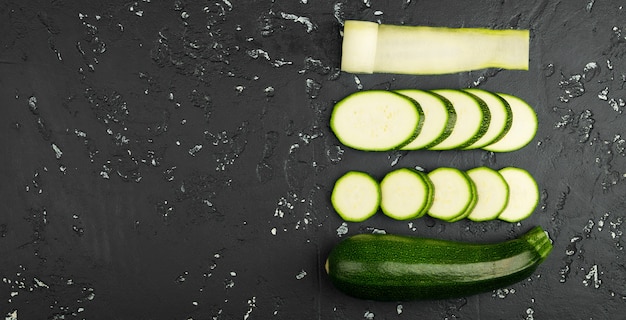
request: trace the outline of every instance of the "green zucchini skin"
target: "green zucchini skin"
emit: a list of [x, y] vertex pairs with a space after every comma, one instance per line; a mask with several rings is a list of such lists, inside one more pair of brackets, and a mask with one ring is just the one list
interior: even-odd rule
[[541, 227], [537, 226], [519, 238], [497, 243], [477, 244], [444, 240], [385, 234], [359, 234], [345, 239], [335, 246], [326, 262], [326, 270], [333, 285], [345, 294], [362, 299], [384, 301], [402, 301], [426, 299], [442, 299], [463, 297], [485, 292], [508, 286], [528, 278], [546, 258], [552, 250], [551, 241]]

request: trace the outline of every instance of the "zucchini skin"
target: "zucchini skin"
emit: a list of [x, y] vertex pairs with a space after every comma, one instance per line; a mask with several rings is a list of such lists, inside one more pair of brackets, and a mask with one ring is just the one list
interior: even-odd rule
[[498, 243], [479, 244], [387, 234], [360, 234], [347, 238], [336, 245], [329, 255], [326, 264], [328, 276], [335, 287], [348, 295], [362, 299], [384, 301], [401, 301], [427, 299], [442, 299], [463, 297], [485, 292], [508, 286], [528, 278], [546, 258], [552, 250], [551, 241], [541, 227], [537, 226], [521, 237]]

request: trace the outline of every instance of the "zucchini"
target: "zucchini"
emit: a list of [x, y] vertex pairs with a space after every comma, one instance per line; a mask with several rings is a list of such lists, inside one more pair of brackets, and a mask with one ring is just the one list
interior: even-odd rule
[[510, 128], [507, 133], [497, 140], [481, 148], [492, 152], [509, 152], [518, 150], [522, 148], [532, 141], [536, 133], [538, 126], [538, 122], [536, 113], [530, 105], [518, 97], [503, 93], [498, 93], [498, 95], [505, 99], [511, 108], [512, 116], [512, 122]]
[[411, 142], [400, 148], [403, 150], [413, 150], [426, 149], [439, 143], [445, 139], [451, 134], [457, 119], [455, 110], [451, 102], [443, 96], [430, 91], [414, 89], [405, 89], [395, 91], [418, 102], [421, 107], [425, 119], [419, 134]]
[[432, 150], [442, 150], [461, 149], [470, 146], [479, 139], [486, 133], [490, 123], [490, 114], [489, 109], [483, 100], [472, 94], [461, 90], [449, 89], [439, 89], [432, 91], [446, 98], [451, 102], [456, 114], [457, 120], [450, 135], [437, 144], [428, 148]]
[[531, 276], [542, 262], [547, 258], [552, 249], [551, 241], [542, 228], [538, 225], [522, 236], [511, 240], [495, 243], [473, 243], [387, 234], [358, 234], [344, 239], [332, 249], [325, 263], [325, 269], [332, 284], [343, 293], [361, 299], [385, 301], [403, 301], [421, 299], [443, 299], [464, 297], [510, 286]]
[[468, 146], [463, 149], [478, 149], [490, 144], [503, 137], [510, 129], [512, 122], [512, 114], [511, 107], [505, 99], [495, 93], [480, 89], [473, 88], [463, 90], [476, 96], [485, 102], [490, 114], [490, 118], [489, 125], [484, 135]]
[[433, 188], [432, 183], [425, 173], [409, 168], [400, 168], [387, 173], [380, 183], [381, 195], [381, 209], [384, 214], [396, 220], [407, 220], [422, 217], [433, 203]]
[[353, 73], [368, 73], [425, 74], [445, 74], [490, 68], [499, 68], [517, 70], [528, 70], [529, 54], [529, 30], [494, 30], [483, 28], [456, 28], [391, 25], [365, 21], [348, 20], [344, 22], [342, 47], [341, 70]]
[[428, 211], [428, 215], [434, 218], [450, 222], [461, 220], [469, 215], [476, 203], [476, 188], [473, 182], [466, 173], [455, 168], [445, 167], [440, 167], [428, 173], [428, 176], [432, 182], [434, 191], [433, 202]]
[[359, 91], [349, 95], [336, 103], [333, 109], [330, 120], [331, 129], [342, 144], [355, 149], [369, 151], [386, 151], [400, 148], [414, 139], [419, 133], [424, 120], [422, 109], [416, 101], [392, 91], [378, 90], [369, 90], [367, 91]]
[[509, 187], [506, 181], [499, 172], [487, 167], [477, 167], [466, 171], [467, 174], [474, 183], [476, 187], [477, 199], [477, 203], [467, 218], [473, 221], [487, 221], [496, 219], [507, 205], [509, 197]]
[[515, 167], [504, 167], [498, 171], [505, 180], [510, 188], [509, 197], [507, 204], [503, 211], [499, 214], [498, 219], [509, 222], [518, 222], [529, 217], [534, 211], [538, 204], [540, 197], [539, 189], [537, 183], [529, 172], [523, 169]]
[[377, 181], [367, 173], [359, 171], [349, 171], [342, 176], [336, 181], [331, 194], [331, 203], [335, 210], [343, 220], [351, 222], [359, 222], [364, 221], [374, 215], [378, 210], [380, 205], [381, 197], [380, 187]]

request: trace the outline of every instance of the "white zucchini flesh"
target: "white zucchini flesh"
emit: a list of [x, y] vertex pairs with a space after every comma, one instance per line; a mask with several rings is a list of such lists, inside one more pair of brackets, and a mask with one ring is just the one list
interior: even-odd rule
[[481, 89], [471, 88], [473, 89], [465, 89], [465, 91], [473, 94], [483, 100], [489, 109], [490, 115], [490, 120], [488, 129], [482, 137], [464, 149], [474, 149], [481, 148], [492, 143], [506, 134], [510, 128], [512, 123], [512, 115], [511, 108], [506, 100], [500, 96], [492, 92]]
[[483, 28], [455, 28], [416, 26], [388, 25], [365, 21], [348, 20], [344, 23], [341, 67], [345, 72], [360, 73], [374, 73], [378, 72], [404, 74], [443, 74], [490, 68], [500, 68], [516, 70], [528, 70], [529, 52], [529, 30], [494, 30]]
[[423, 120], [421, 108], [415, 101], [407, 97], [391, 91], [381, 90], [369, 90], [354, 93], [344, 98], [335, 105], [331, 115], [330, 124], [332, 130], [342, 144], [358, 150], [373, 151], [384, 151], [397, 149], [414, 139], [420, 131]]
[[380, 181], [381, 197], [381, 209], [384, 214], [396, 220], [407, 220], [422, 217], [426, 212], [432, 203], [433, 195], [433, 188], [429, 178], [425, 173], [407, 168], [401, 168], [390, 172]]
[[470, 145], [482, 137], [486, 132], [489, 125], [490, 119], [489, 109], [484, 102], [471, 94], [461, 90], [449, 89], [437, 89], [431, 91], [442, 96], [451, 102], [456, 114], [456, 121], [449, 136], [442, 141], [428, 148], [431, 150], [448, 150], [462, 148]]
[[499, 172], [508, 184], [509, 188], [509, 197], [508, 202], [503, 211], [499, 214], [498, 219], [508, 222], [518, 222], [529, 217], [534, 211], [538, 204], [540, 196], [538, 185], [530, 173], [523, 169], [515, 167], [506, 167], [499, 170]]
[[476, 189], [473, 183], [466, 173], [455, 168], [447, 167], [441, 167], [427, 173], [433, 185], [434, 194], [432, 204], [427, 213], [430, 217], [450, 222], [457, 221], [466, 217], [472, 209], [476, 202]]
[[456, 114], [453, 107], [449, 101], [440, 95], [428, 91], [415, 89], [405, 89], [395, 91], [418, 102], [422, 110], [424, 117], [424, 121], [419, 134], [410, 142], [401, 148], [403, 150], [420, 150], [436, 144], [449, 136], [456, 121]]
[[380, 187], [378, 181], [368, 174], [360, 171], [349, 171], [336, 181], [331, 194], [331, 202], [335, 210], [343, 220], [351, 222], [361, 222], [366, 220], [375, 214], [379, 209], [381, 198]]
[[374, 73], [375, 53], [378, 35], [378, 24], [374, 23], [364, 23], [361, 21], [347, 20], [344, 24], [344, 35], [342, 43], [342, 54], [341, 69], [347, 72], [362, 73]]
[[499, 139], [492, 143], [481, 148], [492, 152], [509, 152], [521, 149], [533, 140], [537, 131], [538, 122], [536, 113], [530, 105], [520, 98], [509, 94], [502, 93], [498, 93], [498, 95], [505, 99], [510, 106], [512, 114], [512, 121], [511, 126], [507, 133]]
[[487, 221], [496, 219], [506, 206], [509, 198], [509, 187], [506, 181], [498, 171], [487, 167], [477, 167], [466, 171], [468, 175], [472, 180], [476, 187], [477, 199], [477, 203], [470, 213], [467, 218], [473, 221]]

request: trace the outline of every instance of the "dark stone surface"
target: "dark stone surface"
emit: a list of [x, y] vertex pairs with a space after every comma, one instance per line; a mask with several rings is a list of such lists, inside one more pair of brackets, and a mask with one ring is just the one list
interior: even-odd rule
[[[4, 1], [0, 5], [0, 146], [3, 155], [0, 165], [0, 315], [22, 319], [575, 319], [623, 319], [626, 308], [626, 273], [623, 245], [626, 160], [624, 122], [626, 67], [625, 10], [614, 1], [225, 1]], [[347, 170], [362, 169], [380, 177], [391, 168], [419, 166], [427, 170], [446, 165], [466, 169], [483, 164], [494, 168], [517, 165], [533, 173], [544, 195], [534, 215], [520, 224], [459, 222], [450, 224], [426, 218], [401, 223], [377, 216], [361, 224], [347, 224], [347, 235], [374, 230], [471, 241], [498, 241], [514, 237], [536, 225], [544, 226], [554, 241], [554, 252], [531, 279], [502, 290], [456, 300], [379, 303], [352, 299], [336, 291], [322, 272], [325, 255], [341, 237], [342, 220], [330, 209], [329, 192], [335, 179]], [[540, 126], [535, 140], [521, 151], [496, 155], [480, 151], [362, 153], [340, 146], [326, 125], [333, 102], [360, 88], [454, 88], [474, 86], [514, 94], [528, 101], [537, 111]], [[440, 76], [355, 75], [339, 72], [341, 22], [345, 19], [377, 20], [385, 23], [457, 27], [526, 28], [531, 30], [530, 71], [479, 71]]]

